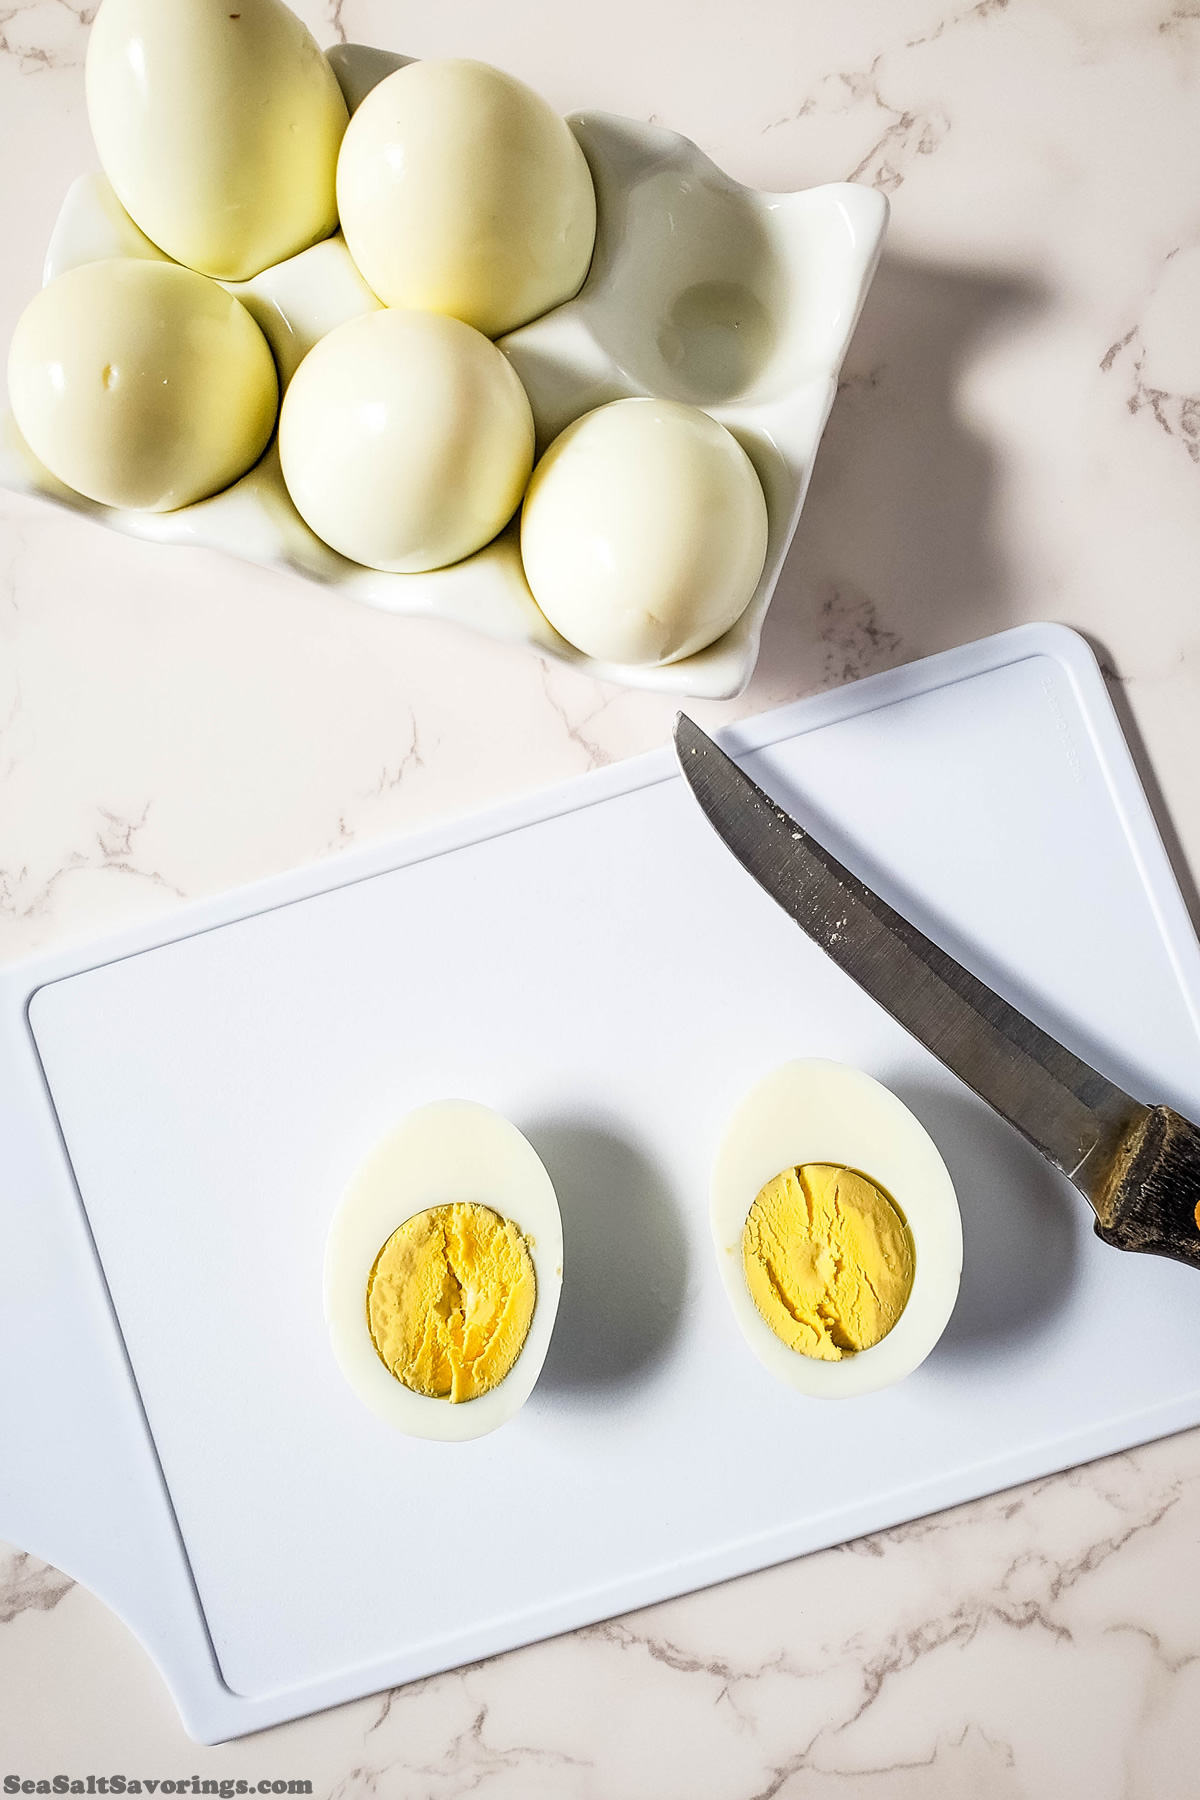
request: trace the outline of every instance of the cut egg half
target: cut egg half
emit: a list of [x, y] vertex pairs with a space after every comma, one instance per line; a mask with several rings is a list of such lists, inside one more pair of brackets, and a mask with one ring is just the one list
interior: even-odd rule
[[[830, 1398], [864, 1394], [892, 1384], [918, 1368], [941, 1337], [956, 1303], [962, 1266], [962, 1228], [956, 1194], [947, 1168], [926, 1129], [897, 1097], [867, 1073], [827, 1060], [807, 1059], [785, 1063], [760, 1080], [736, 1109], [717, 1152], [711, 1198], [711, 1225], [721, 1276], [735, 1317], [752, 1351], [776, 1378], [803, 1393]], [[784, 1171], [828, 1164], [863, 1176], [886, 1196], [908, 1229], [914, 1258], [911, 1289], [896, 1321], [878, 1342], [830, 1361], [789, 1347], [769, 1324], [752, 1296], [742, 1256], [747, 1221], [761, 1191]]]
[[[510, 1419], [533, 1391], [548, 1350], [561, 1290], [563, 1257], [561, 1217], [552, 1183], [536, 1152], [516, 1127], [486, 1106], [465, 1100], [444, 1100], [409, 1113], [370, 1153], [343, 1194], [330, 1227], [324, 1267], [324, 1311], [337, 1364], [359, 1398], [383, 1420], [411, 1437], [461, 1442], [488, 1434]], [[534, 1283], [532, 1314], [506, 1374], [474, 1399], [458, 1400], [418, 1391], [394, 1374], [377, 1346], [379, 1282], [385, 1269], [394, 1280], [401, 1229], [426, 1214], [436, 1221], [472, 1214], [477, 1223], [484, 1208], [523, 1261], [527, 1252]], [[494, 1296], [466, 1291], [482, 1273], [478, 1260], [453, 1297], [471, 1332], [471, 1317], [487, 1319]], [[445, 1320], [430, 1313], [430, 1334], [444, 1333]], [[416, 1235], [428, 1250], [428, 1232], [419, 1226]]]

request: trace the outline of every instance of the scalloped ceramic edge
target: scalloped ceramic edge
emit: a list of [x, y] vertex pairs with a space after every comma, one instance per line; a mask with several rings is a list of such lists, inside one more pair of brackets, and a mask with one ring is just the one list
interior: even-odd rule
[[[569, 421], [611, 399], [652, 394], [699, 405], [733, 432], [752, 459], [766, 494], [770, 535], [759, 585], [741, 618], [714, 645], [673, 663], [645, 666], [601, 663], [577, 651], [553, 630], [531, 596], [520, 561], [517, 520], [480, 552], [451, 567], [422, 574], [385, 574], [347, 561], [316, 538], [297, 513], [283, 483], [274, 443], [260, 462], [228, 490], [175, 512], [154, 514], [106, 508], [63, 486], [35, 459], [8, 413], [0, 430], [0, 486], [48, 499], [140, 539], [219, 548], [261, 566], [287, 569], [385, 611], [442, 618], [577, 666], [602, 680], [684, 696], [728, 698], [743, 690], [755, 665], [763, 619], [797, 523], [844, 354], [876, 266], [887, 221], [887, 200], [874, 189], [841, 182], [790, 194], [767, 194], [740, 186], [679, 134], [612, 115], [584, 112], [568, 119], [591, 167], [598, 200], [598, 241], [587, 280], [576, 298], [498, 341], [526, 385], [538, 429], [538, 454]], [[337, 235], [243, 283], [224, 284], [246, 304], [271, 342], [284, 386], [308, 348], [334, 326], [377, 305]], [[105, 177], [93, 173], [74, 182], [49, 242], [44, 280], [101, 257], [163, 258], [122, 209]], [[363, 46], [338, 46], [329, 54], [352, 109], [383, 76], [411, 59]]]

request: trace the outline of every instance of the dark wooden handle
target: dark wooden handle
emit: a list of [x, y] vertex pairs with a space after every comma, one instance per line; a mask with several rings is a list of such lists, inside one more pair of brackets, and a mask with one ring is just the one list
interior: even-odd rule
[[1168, 1107], [1151, 1107], [1135, 1122], [1115, 1158], [1108, 1181], [1096, 1205], [1098, 1216], [1095, 1231], [1105, 1242], [1122, 1250], [1146, 1252], [1174, 1258], [1200, 1269], [1200, 1129]]

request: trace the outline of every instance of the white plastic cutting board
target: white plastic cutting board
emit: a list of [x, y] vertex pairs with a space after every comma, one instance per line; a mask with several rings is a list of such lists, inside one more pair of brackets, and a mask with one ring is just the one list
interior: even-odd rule
[[[19, 1299], [4, 1310], [12, 1380], [0, 1421], [18, 1456], [0, 1486], [0, 1530], [81, 1574], [148, 1642], [196, 1736], [222, 1738], [767, 1563], [1200, 1420], [1200, 1281], [1192, 1269], [1104, 1249], [1081, 1199], [814, 949], [732, 861], [702, 819], [664, 751], [462, 824], [233, 895], [115, 943], [10, 973], [2, 1016], [13, 1116], [0, 1227]], [[1026, 628], [759, 718], [729, 737], [753, 774], [920, 926], [1067, 1043], [1137, 1094], [1200, 1114], [1200, 954], [1090, 651], [1065, 629]], [[772, 1382], [745, 1347], [721, 1292], [707, 1230], [707, 1176], [722, 1123], [749, 1084], [779, 1060], [822, 1055], [864, 1066], [901, 1093], [938, 1141], [959, 1190], [966, 1243], [962, 1298], [948, 1333], [925, 1367], [897, 1389], [845, 1403], [810, 1401]], [[450, 1446], [402, 1439], [363, 1408], [334, 1366], [320, 1309], [323, 1242], [335, 1200], [363, 1154], [407, 1108], [446, 1094], [486, 1101], [525, 1130], [554, 1176], [564, 1215], [566, 1285], [543, 1380], [521, 1415], [491, 1438]], [[85, 1407], [104, 1476], [65, 1494], [42, 1434], [69, 1431]], [[28, 1035], [30, 1026], [87, 1218], [79, 1213]], [[121, 1335], [88, 1262], [90, 1226]]]

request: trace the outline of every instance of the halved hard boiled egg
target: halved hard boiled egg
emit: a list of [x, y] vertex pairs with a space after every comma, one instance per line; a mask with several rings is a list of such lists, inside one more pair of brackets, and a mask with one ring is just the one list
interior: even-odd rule
[[777, 1378], [804, 1393], [828, 1398], [862, 1394], [891, 1384], [913, 1371], [933, 1349], [949, 1321], [957, 1297], [962, 1263], [961, 1221], [953, 1184], [939, 1152], [923, 1126], [895, 1095], [864, 1072], [823, 1059], [788, 1062], [764, 1077], [739, 1104], [717, 1153], [711, 1200], [711, 1223], [720, 1271], [737, 1322], [759, 1361]]
[[411, 1437], [457, 1441], [483, 1436], [507, 1421], [528, 1398], [541, 1372], [555, 1321], [562, 1281], [562, 1226], [555, 1191], [537, 1154], [515, 1125], [474, 1101], [446, 1100], [415, 1110], [378, 1144], [354, 1177], [338, 1205], [328, 1238], [324, 1275], [324, 1308], [335, 1357], [348, 1382], [370, 1410]]

